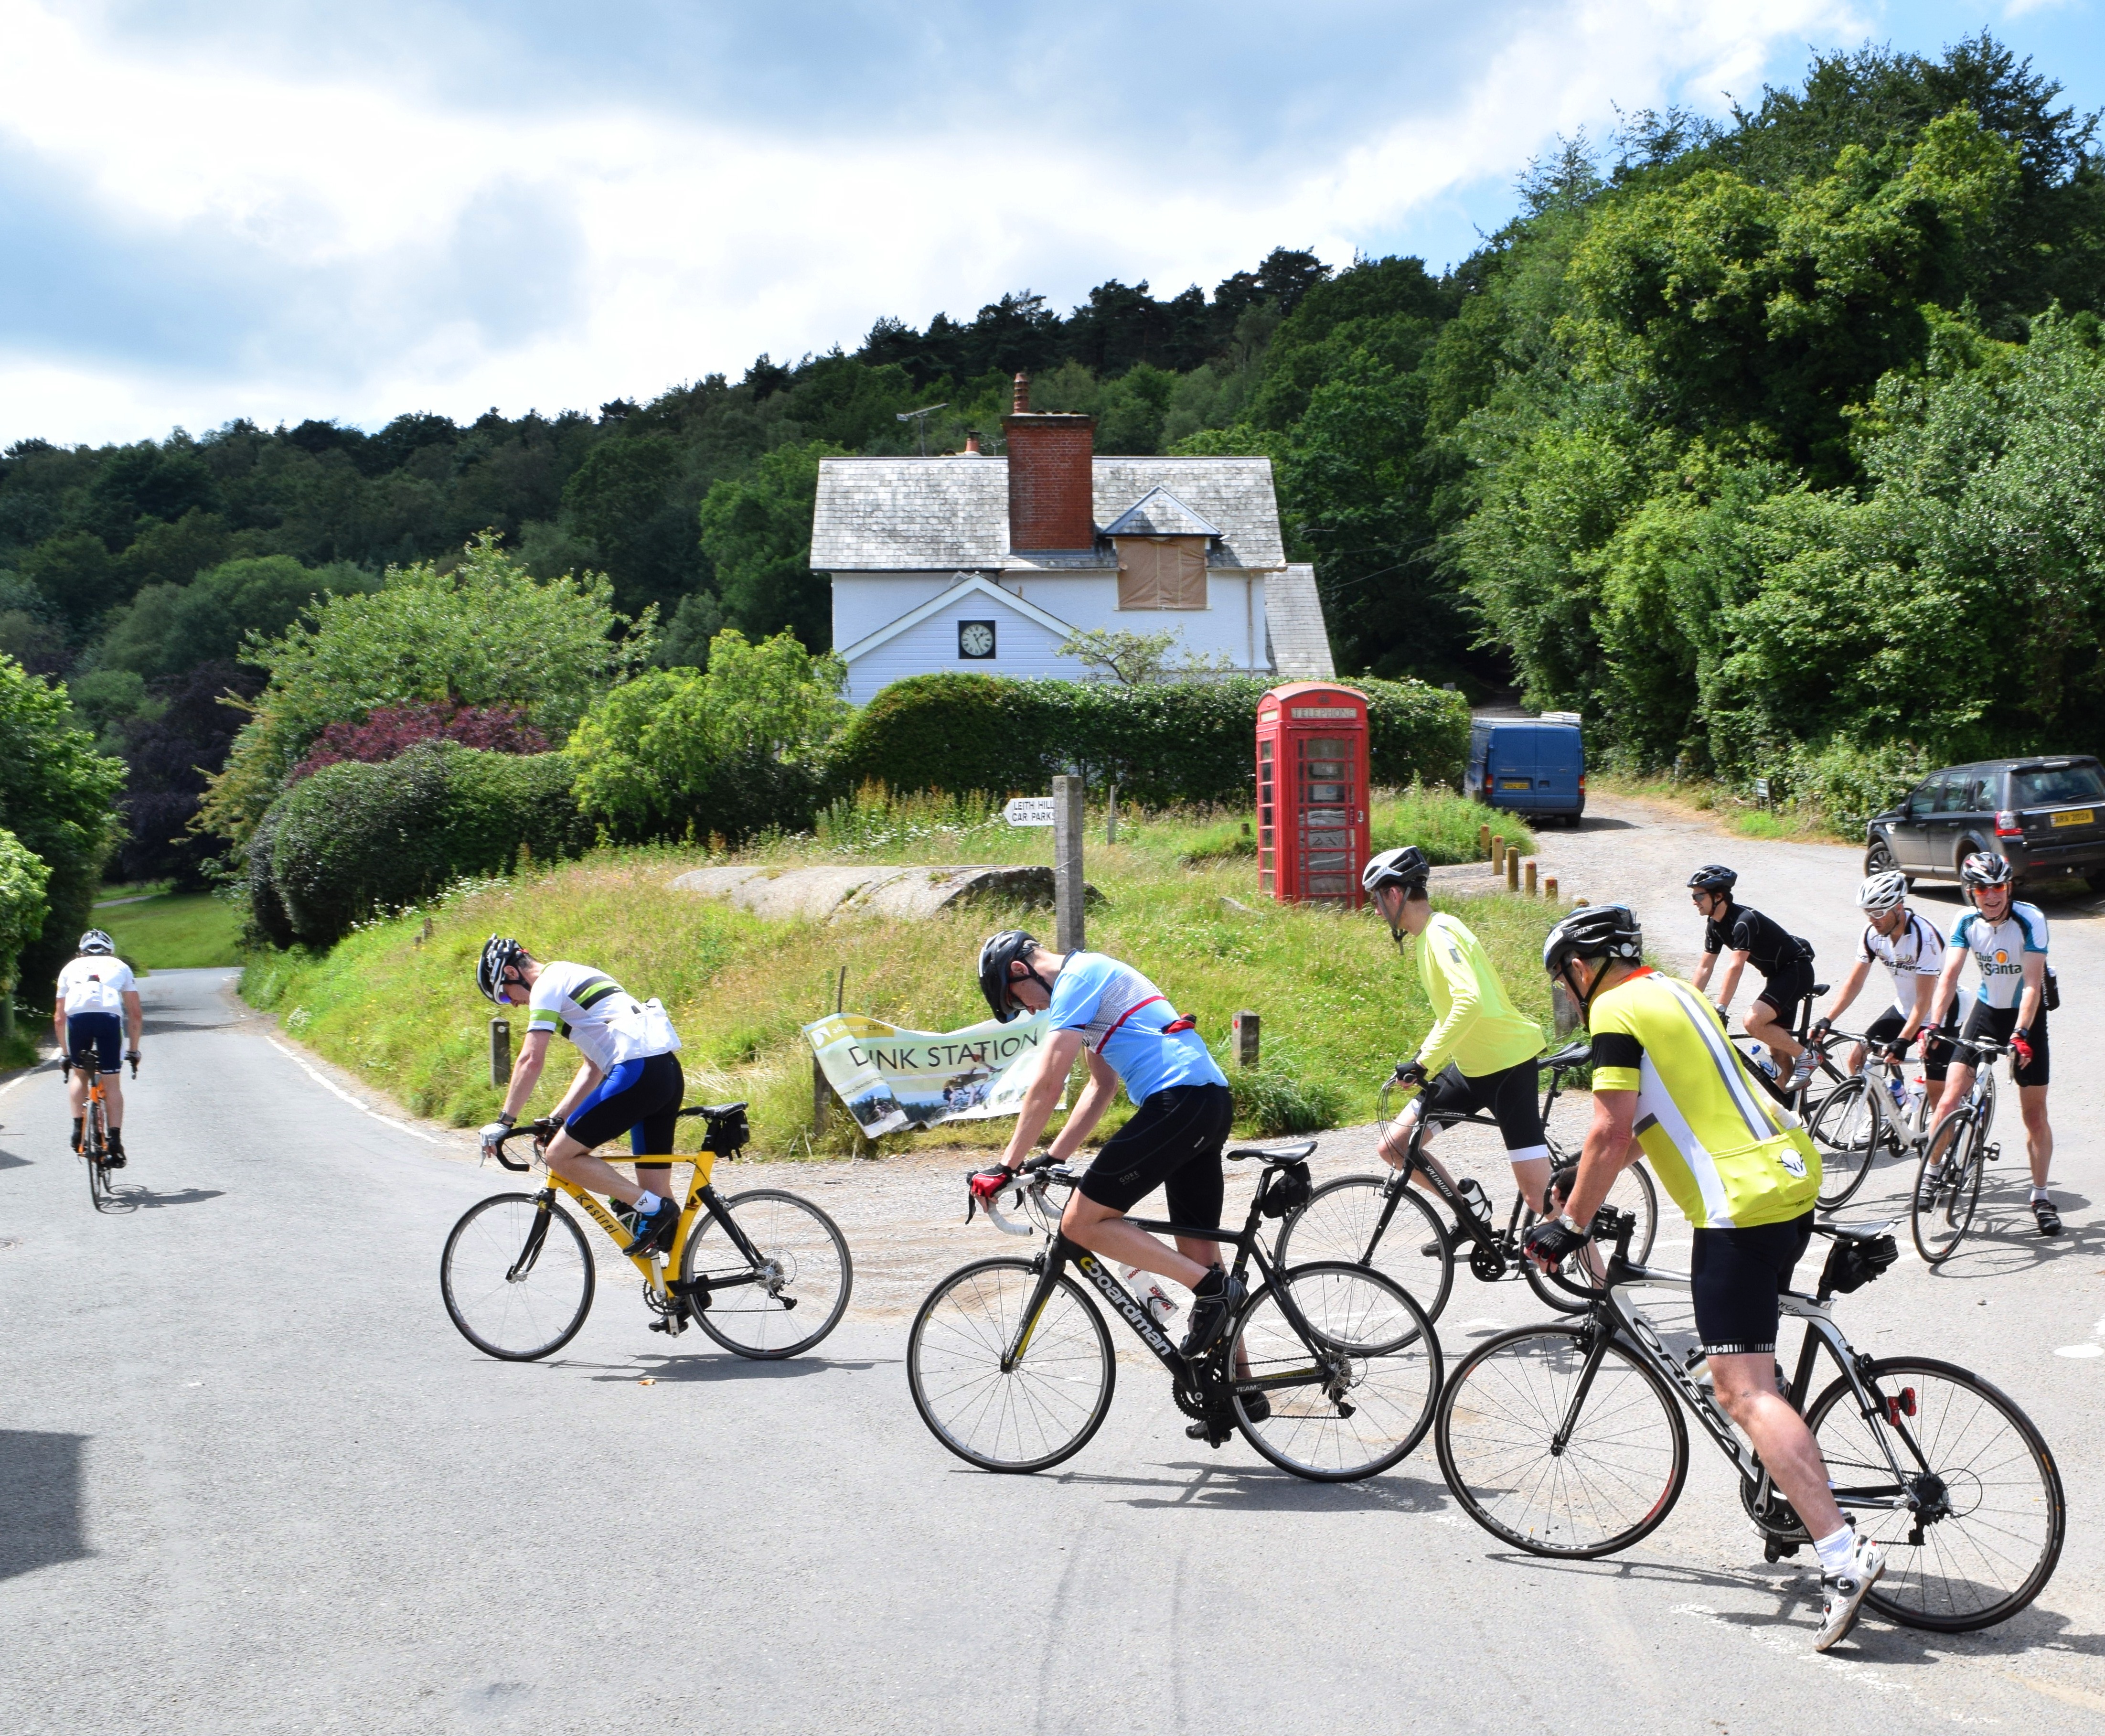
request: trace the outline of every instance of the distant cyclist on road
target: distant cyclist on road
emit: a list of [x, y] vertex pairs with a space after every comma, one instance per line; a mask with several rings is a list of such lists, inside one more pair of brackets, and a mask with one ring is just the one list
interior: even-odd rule
[[[1514, 1176], [1524, 1197], [1543, 1210], [1551, 1177], [1549, 1156], [1540, 1111], [1535, 1058], [1544, 1046], [1540, 1027], [1514, 1008], [1480, 941], [1457, 917], [1431, 910], [1428, 889], [1430, 862], [1419, 847], [1407, 846], [1374, 856], [1362, 871], [1362, 887], [1398, 942], [1415, 937], [1419, 978], [1437, 1019], [1412, 1062], [1398, 1073], [1399, 1083], [1424, 1088], [1381, 1136], [1379, 1154], [1394, 1168], [1405, 1163], [1411, 1130], [1423, 1114], [1470, 1115], [1488, 1109], [1499, 1123]], [[1426, 1160], [1453, 1186], [1454, 1178], [1428, 1156]]]
[[498, 1005], [527, 1004], [530, 1022], [497, 1120], [480, 1130], [486, 1150], [512, 1128], [538, 1083], [552, 1036], [567, 1036], [584, 1056], [583, 1063], [549, 1117], [544, 1160], [552, 1172], [581, 1188], [633, 1207], [632, 1255], [667, 1251], [682, 1214], [679, 1202], [663, 1192], [670, 1188], [669, 1162], [638, 1163], [634, 1182], [592, 1153], [593, 1148], [628, 1131], [636, 1157], [670, 1156], [684, 1089], [677, 1035], [659, 1004], [638, 1002], [603, 972], [570, 961], [536, 961], [515, 938], [492, 936], [477, 964], [479, 991]]
[[1810, 1239], [1821, 1176], [1817, 1151], [1758, 1084], [1727, 1038], [1723, 1018], [1696, 987], [1642, 965], [1641, 927], [1627, 906], [1583, 908], [1559, 922], [1544, 941], [1544, 966], [1582, 1008], [1592, 1032], [1593, 1115], [1565, 1214], [1530, 1233], [1526, 1251], [1548, 1269], [1580, 1250], [1618, 1171], [1644, 1157], [1694, 1228], [1691, 1266], [1693, 1311], [1720, 1405], [1745, 1433], [1814, 1540], [1821, 1572], [1824, 1612], [1814, 1647], [1825, 1652], [1851, 1629], [1864, 1597], [1884, 1569], [1883, 1551], [1857, 1537], [1835, 1501], [1821, 1452], [1804, 1421], [1777, 1389], [1774, 1355], [1781, 1294]]
[[1865, 1040], [1852, 1046], [1846, 1069], [1852, 1075], [1861, 1071], [1869, 1045], [1899, 1061], [1920, 1033], [1923, 1036], [1925, 1077], [1940, 1086], [1945, 1080], [1951, 1049], [1930, 1018], [1946, 947], [1937, 928], [1906, 904], [1907, 880], [1899, 870], [1886, 870], [1863, 880], [1856, 901], [1867, 919], [1856, 958], [1828, 1009], [1811, 1027], [1813, 1038], [1822, 1039], [1858, 996], [1875, 962], [1884, 964], [1894, 992], [1892, 1004], [1866, 1027]]
[[973, 1192], [983, 1200], [994, 1199], [1030, 1155], [1057, 1103], [1078, 1054], [1085, 1054], [1089, 1080], [1048, 1152], [1061, 1163], [1072, 1157], [1124, 1085], [1138, 1111], [1101, 1149], [1070, 1197], [1061, 1222], [1061, 1233], [1080, 1247], [1184, 1285], [1195, 1295], [1183, 1353], [1197, 1358], [1209, 1350], [1245, 1300], [1245, 1286], [1222, 1270], [1216, 1243], [1180, 1237], [1177, 1251], [1128, 1220], [1127, 1213], [1160, 1186], [1170, 1219], [1203, 1228], [1219, 1226], [1224, 1202], [1222, 1151], [1232, 1127], [1232, 1101], [1226, 1080], [1203, 1040], [1155, 985], [1130, 966], [1097, 952], [1052, 953], [1027, 933], [998, 932], [981, 948], [979, 985], [996, 1019], [1005, 1023], [1023, 1011], [1051, 1010], [1052, 1028], [999, 1164], [972, 1177]]
[[1728, 1013], [1743, 970], [1750, 962], [1765, 980], [1763, 989], [1743, 1016], [1746, 1033], [1770, 1048], [1779, 1076], [1794, 1063], [1785, 1088], [1794, 1090], [1808, 1082], [1817, 1064], [1817, 1055], [1803, 1047], [1791, 1033], [1802, 1004], [1810, 997], [1814, 984], [1812, 946], [1762, 913], [1736, 902], [1732, 896], [1737, 877], [1736, 870], [1714, 863], [1699, 869], [1687, 882], [1696, 911], [1705, 918], [1703, 956], [1692, 980], [1697, 990], [1707, 990], [1720, 954], [1730, 954], [1730, 961], [1715, 1001], [1721, 1014]]
[[[2059, 1235], [2063, 1225], [2046, 1186], [2054, 1143], [2047, 1108], [2049, 1060], [2045, 987], [2048, 973], [2048, 928], [2037, 906], [2013, 899], [2014, 875], [2007, 860], [1989, 852], [1974, 852], [1961, 863], [1962, 891], [1974, 907], [1957, 918], [1934, 991], [1935, 1010], [1941, 1014], [1955, 1002], [1958, 977], [1969, 955], [1978, 965], [1980, 987], [1964, 1021], [1936, 1113], [1940, 1120], [1959, 1105], [1973, 1089], [1982, 1056], [1969, 1045], [1982, 1037], [2009, 1044], [2031, 1175], [2031, 1206], [2041, 1236]], [[1926, 1169], [1920, 1186], [1933, 1193], [1937, 1171]]]
[[[143, 1013], [133, 972], [114, 952], [114, 942], [98, 928], [82, 935], [75, 958], [63, 967], [56, 980], [53, 1018], [54, 1034], [69, 1075], [68, 1094], [73, 1116], [71, 1148], [78, 1153], [83, 1143], [87, 1084], [70, 1064], [76, 1055], [91, 1055], [105, 1082], [109, 1167], [122, 1167], [127, 1161], [121, 1134], [124, 1109], [119, 1058], [138, 1063]], [[120, 1036], [127, 1035], [129, 1042], [120, 1058]]]

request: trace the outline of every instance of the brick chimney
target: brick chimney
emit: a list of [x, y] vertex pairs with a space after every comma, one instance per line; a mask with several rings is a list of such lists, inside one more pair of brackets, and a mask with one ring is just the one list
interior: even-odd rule
[[1014, 378], [1013, 412], [1003, 420], [1007, 445], [1010, 548], [1017, 551], [1087, 550], [1094, 545], [1096, 533], [1093, 507], [1093, 418], [1080, 414], [1034, 412], [1030, 409], [1028, 376], [1020, 371]]

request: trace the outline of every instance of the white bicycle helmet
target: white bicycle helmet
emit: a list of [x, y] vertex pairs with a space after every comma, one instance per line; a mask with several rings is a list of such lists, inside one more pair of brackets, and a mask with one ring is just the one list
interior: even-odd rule
[[78, 952], [83, 955], [110, 955], [115, 952], [114, 942], [109, 934], [99, 929], [91, 929], [82, 936], [78, 944]]
[[1856, 899], [1861, 910], [1871, 915], [1884, 915], [1899, 906], [1907, 893], [1906, 877], [1897, 870], [1888, 870], [1871, 875], [1861, 883]]

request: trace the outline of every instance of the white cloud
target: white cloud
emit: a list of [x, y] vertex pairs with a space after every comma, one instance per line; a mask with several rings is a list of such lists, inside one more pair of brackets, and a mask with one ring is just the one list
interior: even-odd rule
[[[60, 338], [29, 322], [0, 332], [0, 437], [134, 438], [169, 424], [334, 414], [369, 423], [401, 410], [589, 407], [613, 395], [648, 396], [673, 380], [856, 338], [878, 314], [962, 313], [1026, 282], [1064, 304], [1106, 276], [1209, 284], [1285, 240], [1339, 259], [1391, 243], [1415, 216], [1483, 177], [1510, 175], [1554, 134], [1676, 97], [1714, 111], [1726, 88], [1749, 96], [1778, 51], [1863, 34], [1857, 16], [1828, 0], [1597, 0], [1523, 11], [1493, 58], [1458, 71], [1443, 105], [1369, 115], [1356, 140], [1318, 159], [1264, 150], [1265, 106], [1245, 104], [1254, 149], [1234, 159], [1167, 161], [1049, 110], [1027, 129], [983, 114], [843, 145], [640, 108], [446, 110], [385, 80], [230, 61], [221, 41], [207, 64], [94, 35], [54, 6], [0, 0], [0, 137], [80, 201], [79, 248], [208, 261], [242, 290], [220, 302], [230, 328], [186, 345], [116, 331]], [[29, 266], [64, 275], [72, 262], [51, 258]]]

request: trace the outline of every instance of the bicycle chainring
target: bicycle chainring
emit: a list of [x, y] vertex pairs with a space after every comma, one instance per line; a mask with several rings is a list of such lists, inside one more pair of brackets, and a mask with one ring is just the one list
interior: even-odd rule
[[1743, 1507], [1759, 1533], [1777, 1543], [1794, 1547], [1812, 1541], [1803, 1523], [1781, 1492], [1771, 1484], [1765, 1501], [1757, 1503], [1753, 1489], [1743, 1479], [1739, 1484]]
[[1468, 1265], [1473, 1274], [1479, 1280], [1488, 1282], [1499, 1281], [1506, 1276], [1510, 1268], [1510, 1264], [1506, 1255], [1496, 1247], [1479, 1242], [1473, 1245], [1468, 1257]]

